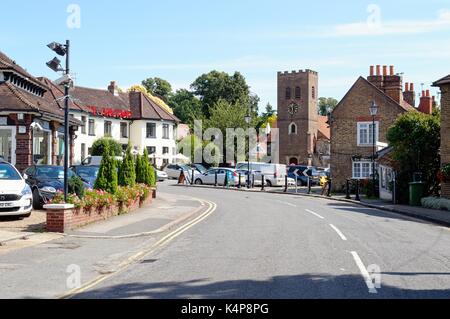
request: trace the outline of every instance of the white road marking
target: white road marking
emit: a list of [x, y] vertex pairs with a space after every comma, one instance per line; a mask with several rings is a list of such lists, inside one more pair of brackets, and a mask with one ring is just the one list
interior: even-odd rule
[[305, 209], [305, 211], [311, 214], [312, 214], [317, 217], [321, 219], [325, 219], [324, 217], [308, 209]]
[[374, 284], [370, 275], [359, 256], [358, 253], [353, 251], [351, 253], [365, 281], [367, 286], [369, 289], [369, 293], [373, 294], [377, 294], [378, 292]]
[[291, 203], [278, 200], [275, 201], [292, 207], [297, 207], [297, 205], [291, 204]]
[[347, 239], [345, 235], [335, 226], [332, 224], [330, 224], [330, 227], [334, 229], [339, 236], [340, 236], [343, 241], [347, 241]]

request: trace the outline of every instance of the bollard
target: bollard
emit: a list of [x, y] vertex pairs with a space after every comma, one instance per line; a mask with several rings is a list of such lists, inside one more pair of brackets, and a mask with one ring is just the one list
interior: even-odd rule
[[351, 199], [350, 192], [350, 181], [348, 178], [346, 181], [346, 199]]
[[218, 185], [218, 172], [216, 169], [215, 174], [215, 182], [214, 186], [217, 187]]
[[356, 195], [355, 200], [357, 201], [361, 201], [360, 196], [360, 187], [359, 180], [356, 180]]
[[332, 187], [332, 180], [333, 179], [329, 178], [328, 192], [327, 196], [330, 197], [332, 196], [332, 191], [331, 193]]
[[285, 178], [285, 188], [284, 192], [287, 193], [288, 191], [288, 175], [286, 175]]
[[238, 176], [239, 179], [237, 188], [240, 189], [241, 189], [241, 173], [239, 173]]
[[192, 173], [191, 185], [194, 185], [195, 171], [193, 168]]
[[253, 189], [255, 186], [255, 174], [252, 174], [252, 183], [251, 188]]
[[307, 177], [308, 179], [308, 194], [311, 194], [311, 180], [309, 176]]
[[262, 186], [261, 191], [265, 191], [265, 177], [266, 176], [262, 175]]

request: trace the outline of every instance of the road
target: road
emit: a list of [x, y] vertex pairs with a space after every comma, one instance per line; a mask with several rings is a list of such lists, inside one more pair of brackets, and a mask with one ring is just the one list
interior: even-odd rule
[[181, 194], [209, 200], [217, 203], [217, 209], [209, 218], [189, 229], [164, 247], [146, 257], [143, 262], [130, 266], [74, 298], [246, 298], [252, 299], [272, 298], [450, 298], [450, 229], [390, 213], [339, 202], [302, 197], [272, 194], [225, 191], [210, 189], [177, 187], [166, 184], [160, 190], [175, 195]]

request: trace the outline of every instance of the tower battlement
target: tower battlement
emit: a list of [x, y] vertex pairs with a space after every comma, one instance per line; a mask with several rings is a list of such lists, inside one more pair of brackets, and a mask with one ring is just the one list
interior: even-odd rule
[[278, 72], [278, 76], [287, 76], [292, 75], [305, 74], [309, 74], [318, 75], [318, 72], [308, 69], [304, 69], [306, 70], [302, 70], [284, 71], [280, 71]]

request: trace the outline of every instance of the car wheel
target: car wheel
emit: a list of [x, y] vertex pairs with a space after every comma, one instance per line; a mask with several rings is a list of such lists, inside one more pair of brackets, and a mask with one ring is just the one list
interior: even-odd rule
[[195, 182], [196, 185], [202, 185], [203, 183], [201, 179], [197, 179]]
[[272, 187], [272, 182], [268, 180], [266, 180], [266, 186], [268, 187]]
[[40, 196], [39, 191], [35, 188], [33, 191], [33, 209], [38, 210], [43, 208], [42, 202]]

